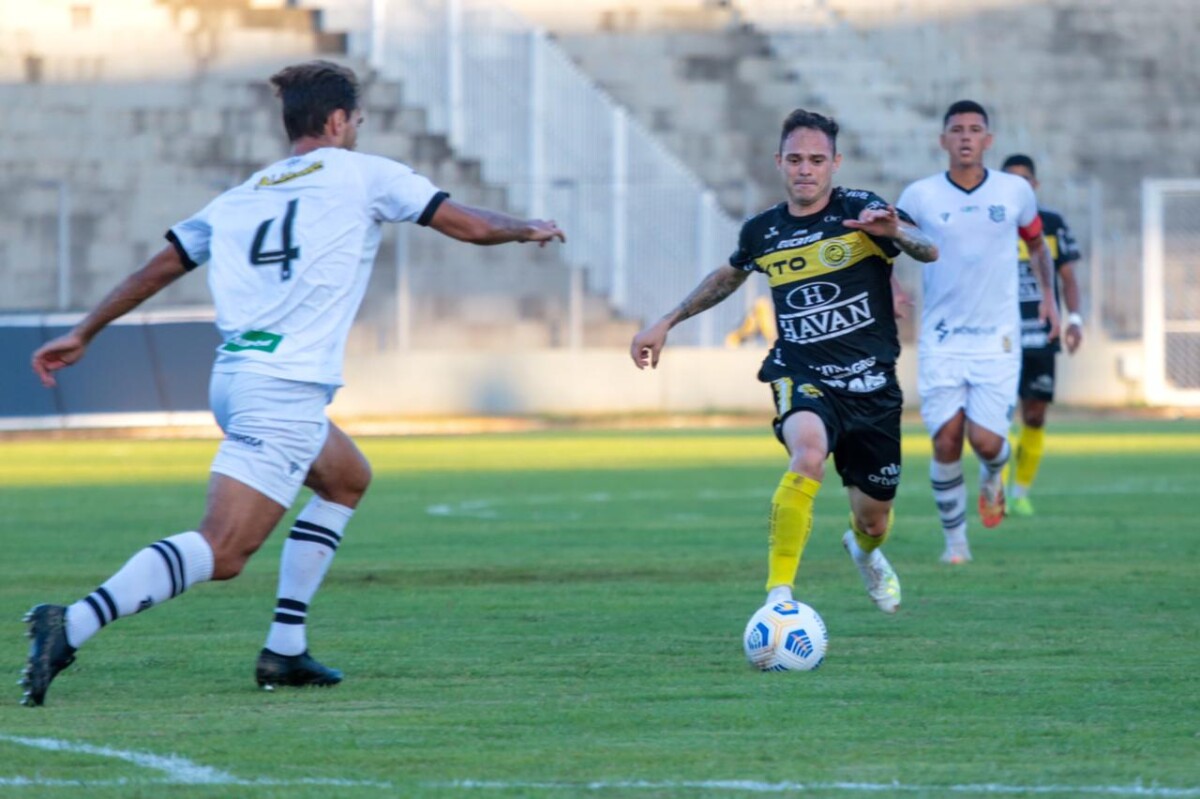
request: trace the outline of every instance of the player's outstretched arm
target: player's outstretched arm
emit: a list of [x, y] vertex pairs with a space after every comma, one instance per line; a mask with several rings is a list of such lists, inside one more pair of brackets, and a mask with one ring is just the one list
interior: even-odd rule
[[864, 208], [856, 220], [848, 219], [843, 222], [846, 227], [863, 231], [869, 235], [893, 239], [901, 250], [919, 262], [929, 262], [936, 261], [938, 257], [938, 249], [931, 239], [916, 226], [901, 219], [894, 206], [889, 205], [882, 208]]
[[514, 242], [537, 242], [541, 246], [555, 239], [565, 243], [565, 235], [552, 220], [525, 220], [492, 210], [464, 205], [447, 200], [438, 207], [428, 225], [441, 233], [457, 240], [480, 245], [493, 245]]
[[680, 305], [640, 332], [632, 339], [630, 353], [637, 368], [643, 369], [647, 366], [656, 367], [669, 330], [679, 323], [716, 305], [729, 296], [747, 280], [749, 273], [726, 264], [714, 270], [686, 297]]
[[54, 372], [78, 362], [84, 355], [89, 342], [109, 323], [129, 312], [186, 273], [182, 260], [174, 246], [168, 245], [150, 259], [145, 266], [127, 277], [115, 288], [82, 320], [69, 332], [43, 345], [32, 354], [32, 367], [45, 387], [54, 387], [56, 383]]

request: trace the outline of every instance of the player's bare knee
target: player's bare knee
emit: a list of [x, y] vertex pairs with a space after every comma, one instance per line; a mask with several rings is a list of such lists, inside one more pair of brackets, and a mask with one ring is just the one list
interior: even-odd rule
[[855, 514], [855, 523], [858, 530], [872, 537], [881, 537], [888, 531], [889, 515], [885, 512], [883, 513], [877, 513]]
[[827, 453], [816, 448], [806, 447], [800, 447], [793, 452], [790, 462], [790, 471], [821, 482], [824, 478], [824, 474]]
[[366, 492], [372, 479], [371, 467], [367, 466], [360, 470], [356, 469], [351, 473], [340, 475], [337, 482], [323, 484], [315, 491], [325, 501], [351, 508], [355, 508]]

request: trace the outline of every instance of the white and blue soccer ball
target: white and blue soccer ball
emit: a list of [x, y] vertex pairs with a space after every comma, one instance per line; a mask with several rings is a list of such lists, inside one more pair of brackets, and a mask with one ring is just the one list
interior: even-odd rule
[[746, 627], [743, 640], [746, 657], [753, 666], [764, 671], [810, 671], [819, 667], [824, 660], [828, 641], [826, 627], [821, 617], [812, 607], [800, 602], [790, 600], [765, 605], [751, 617]]

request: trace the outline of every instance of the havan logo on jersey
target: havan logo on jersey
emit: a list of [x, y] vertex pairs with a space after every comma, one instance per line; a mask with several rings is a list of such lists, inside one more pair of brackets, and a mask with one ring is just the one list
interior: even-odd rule
[[841, 336], [876, 323], [869, 304], [869, 294], [865, 291], [839, 302], [827, 303], [794, 314], [780, 314], [778, 318], [780, 335], [787, 341], [799, 344], [807, 344]]

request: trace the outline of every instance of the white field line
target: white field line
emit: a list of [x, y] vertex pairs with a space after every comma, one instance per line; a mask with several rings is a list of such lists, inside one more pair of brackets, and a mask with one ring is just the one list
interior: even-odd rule
[[161, 773], [160, 777], [143, 780], [123, 779], [88, 781], [17, 776], [13, 777], [0, 776], [0, 787], [77, 786], [113, 786], [158, 784], [173, 785], [295, 786], [308, 785], [347, 787], [392, 788], [388, 782], [333, 779], [299, 779], [287, 780], [265, 779], [245, 779], [211, 767], [200, 765], [177, 755], [164, 755], [102, 747], [50, 738], [33, 738], [0, 734], [0, 741], [44, 751], [91, 755], [128, 762], [137, 766]]
[[1018, 794], [1044, 794], [1090, 796], [1183, 798], [1200, 796], [1200, 788], [1171, 788], [1154, 785], [1106, 786], [1024, 785], [985, 784], [923, 785], [896, 783], [815, 782], [803, 783], [799, 782], [715, 781], [601, 781], [585, 783], [550, 782], [464, 781], [428, 784], [432, 787], [503, 790], [538, 789], [549, 791], [675, 790], [730, 791], [753, 793], [794, 793], [808, 791], [842, 791], [850, 793], [955, 793], [1009, 795]]
[[[535, 789], [554, 791], [673, 790], [734, 791], [760, 793], [781, 793], [818, 790], [857, 793], [933, 792], [991, 794], [1048, 794], [1094, 796], [1183, 798], [1200, 796], [1200, 788], [1171, 788], [1154, 785], [1093, 786], [967, 784], [946, 786], [840, 782], [822, 783], [735, 781], [608, 781], [587, 783], [461, 780], [437, 783], [424, 783], [427, 787], [494, 790]], [[33, 777], [0, 777], [0, 787], [111, 787], [157, 785], [225, 785], [246, 787], [315, 786], [371, 788], [393, 790], [397, 787], [388, 782], [335, 779], [244, 779], [214, 768], [200, 765], [177, 755], [164, 755], [102, 747], [50, 738], [32, 738], [0, 734], [0, 741], [45, 751], [83, 754], [124, 761], [160, 773], [162, 777], [139, 780], [126, 778], [90, 781]]]

